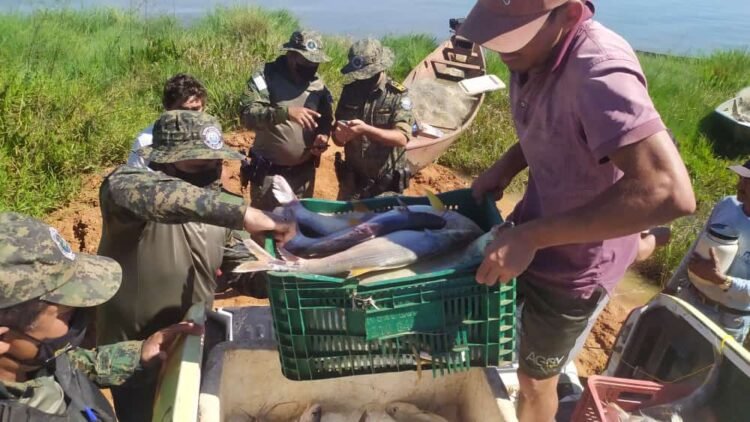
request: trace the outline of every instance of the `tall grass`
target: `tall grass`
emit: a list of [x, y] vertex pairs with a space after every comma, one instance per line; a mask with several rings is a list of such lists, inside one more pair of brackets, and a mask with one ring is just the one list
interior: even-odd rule
[[[39, 11], [29, 15], [0, 14], [0, 138], [0, 209], [10, 209], [38, 216], [65, 203], [76, 193], [83, 174], [124, 161], [133, 135], [154, 120], [160, 112], [160, 93], [164, 80], [177, 72], [189, 72], [203, 80], [209, 91], [208, 111], [220, 118], [227, 130], [238, 128], [237, 102], [250, 72], [279, 55], [279, 47], [300, 24], [289, 12], [244, 8], [218, 9], [188, 27], [169, 17], [144, 18], [137, 13], [112, 10], [66, 11]], [[650, 55], [640, 57], [650, 84], [651, 94], [664, 119], [679, 141], [681, 153], [690, 171], [699, 202], [699, 213], [674, 223], [675, 239], [672, 246], [659, 254], [644, 270], [655, 276], [667, 273], [679, 260], [716, 200], [733, 192], [734, 177], [724, 169], [728, 163], [742, 161], [746, 153], [719, 140], [709, 141], [704, 132], [713, 107], [750, 83], [750, 54], [729, 51], [703, 58], [689, 59]], [[475, 122], [440, 162], [474, 176], [489, 166], [516, 140], [506, 91], [489, 94]], [[383, 42], [395, 50], [397, 61], [390, 74], [401, 81], [413, 66], [435, 48], [436, 40], [422, 35], [384, 37]], [[341, 89], [340, 69], [345, 62], [350, 38], [328, 37], [326, 50], [334, 61], [321, 67], [321, 74], [336, 95]], [[495, 54], [487, 54], [488, 70], [507, 81], [508, 71]], [[525, 178], [520, 177], [510, 189], [521, 191]]]

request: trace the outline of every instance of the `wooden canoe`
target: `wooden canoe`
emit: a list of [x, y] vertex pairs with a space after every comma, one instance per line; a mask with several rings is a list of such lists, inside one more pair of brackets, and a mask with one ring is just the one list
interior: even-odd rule
[[[406, 87], [411, 89], [418, 81], [426, 79], [438, 80], [442, 84], [455, 84], [456, 89], [461, 80], [485, 75], [485, 58], [481, 47], [454, 34], [450, 39], [444, 42], [413, 69], [404, 81]], [[473, 103], [460, 124], [450, 127], [442, 127], [434, 122], [417, 120], [418, 124], [428, 124], [440, 130], [443, 134], [437, 138], [419, 129], [406, 147], [408, 166], [411, 173], [415, 174], [424, 167], [436, 161], [474, 120], [484, 99], [484, 94], [473, 95]], [[417, 100], [413, 97], [414, 108], [418, 108]]]

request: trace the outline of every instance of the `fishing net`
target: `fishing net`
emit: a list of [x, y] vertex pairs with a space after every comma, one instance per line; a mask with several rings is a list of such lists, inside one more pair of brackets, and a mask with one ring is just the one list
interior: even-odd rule
[[421, 79], [416, 81], [410, 86], [409, 93], [413, 106], [413, 112], [417, 122], [424, 123], [442, 128], [453, 129], [460, 127], [472, 111], [474, 98], [465, 94], [456, 83], [433, 79]]
[[735, 101], [736, 109], [733, 109], [733, 114], [736, 119], [740, 121], [746, 122], [750, 122], [750, 87], [746, 87], [738, 93], [737, 99]]

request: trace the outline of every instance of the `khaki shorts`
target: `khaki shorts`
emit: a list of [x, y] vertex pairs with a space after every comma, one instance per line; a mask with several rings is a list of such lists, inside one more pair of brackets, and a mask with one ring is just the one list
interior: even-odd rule
[[550, 287], [535, 283], [523, 276], [518, 280], [519, 296], [523, 302], [521, 313], [519, 367], [522, 372], [534, 379], [545, 379], [560, 374], [563, 368], [569, 361], [569, 355], [576, 345], [579, 338], [590, 330], [590, 321], [597, 316], [607, 298], [607, 292], [600, 287], [588, 298], [579, 298], [571, 296], [567, 291], [554, 287]]

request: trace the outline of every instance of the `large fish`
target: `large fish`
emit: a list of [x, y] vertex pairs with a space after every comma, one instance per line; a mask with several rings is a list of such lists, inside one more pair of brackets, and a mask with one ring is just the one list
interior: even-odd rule
[[296, 221], [299, 226], [319, 236], [327, 236], [350, 229], [375, 217], [387, 218], [383, 215], [398, 215], [405, 206], [411, 212], [431, 213], [446, 219], [445, 229], [466, 229], [479, 230], [477, 224], [470, 219], [455, 211], [448, 210], [442, 202], [432, 192], [427, 194], [431, 205], [414, 205], [404, 206], [382, 213], [378, 213], [366, 210], [366, 206], [361, 203], [355, 204], [355, 208], [361, 211], [353, 211], [340, 214], [320, 214], [307, 209], [296, 196], [283, 176], [277, 175], [273, 179], [272, 191], [277, 201], [282, 204], [282, 208], [274, 212], [281, 213]]
[[481, 231], [469, 229], [444, 229], [436, 231], [415, 231], [409, 230], [399, 231], [361, 243], [341, 252], [323, 258], [301, 259], [281, 250], [284, 260], [275, 258], [253, 241], [249, 239], [245, 241], [245, 245], [258, 261], [248, 261], [238, 266], [234, 271], [239, 273], [264, 271], [293, 272], [326, 275], [348, 274], [354, 276], [381, 269], [398, 268], [412, 264], [420, 259], [441, 254], [454, 249], [463, 247], [480, 235]]
[[474, 240], [470, 245], [463, 249], [456, 250], [445, 255], [439, 255], [424, 261], [416, 263], [408, 267], [394, 270], [375, 273], [360, 278], [360, 284], [367, 284], [386, 280], [390, 280], [449, 269], [465, 269], [479, 266], [484, 258], [484, 253], [488, 245], [493, 242], [497, 234], [503, 225], [494, 227], [488, 232]]
[[300, 232], [289, 242], [284, 246], [286, 250], [293, 254], [304, 257], [318, 257], [330, 255], [347, 249], [362, 242], [394, 232], [402, 230], [420, 230], [429, 229], [434, 230], [444, 228], [447, 220], [435, 213], [413, 212], [406, 208], [399, 209], [377, 215], [367, 221], [355, 226], [321, 238], [310, 238]]
[[425, 411], [412, 404], [403, 402], [392, 402], [386, 406], [386, 411], [396, 422], [449, 422], [445, 418], [433, 413]]
[[296, 196], [284, 177], [276, 174], [273, 178], [272, 189], [275, 198], [283, 206], [273, 212], [283, 214], [294, 219], [299, 225], [317, 235], [322, 236], [330, 235], [355, 226], [375, 216], [376, 213], [369, 211], [354, 211], [341, 214], [335, 214], [327, 215], [314, 212], [307, 209]]

